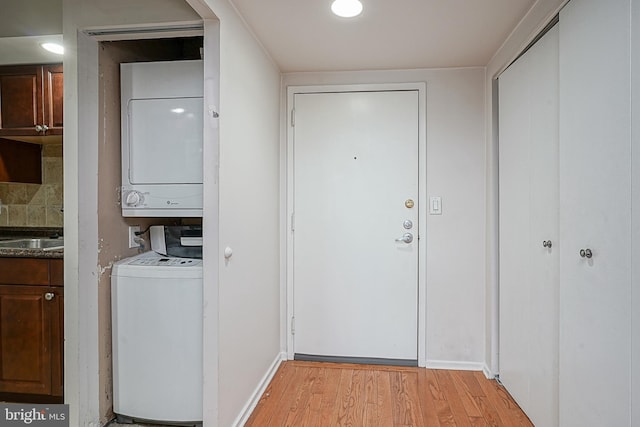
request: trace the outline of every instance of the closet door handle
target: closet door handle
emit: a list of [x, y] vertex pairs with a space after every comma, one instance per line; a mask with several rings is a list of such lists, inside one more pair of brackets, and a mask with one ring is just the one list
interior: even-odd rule
[[552, 243], [551, 240], [545, 240], [547, 241], [543, 241], [543, 247], [547, 248], [551, 248], [552, 247]]
[[579, 253], [582, 258], [592, 258], [593, 254], [591, 250], [591, 249], [586, 248], [588, 249], [581, 249]]

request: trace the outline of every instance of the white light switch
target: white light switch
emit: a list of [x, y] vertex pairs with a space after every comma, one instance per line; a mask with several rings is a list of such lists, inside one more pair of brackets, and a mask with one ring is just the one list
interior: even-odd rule
[[437, 196], [433, 196], [435, 197], [430, 197], [429, 202], [429, 214], [432, 215], [441, 215], [442, 213], [442, 202], [441, 197]]

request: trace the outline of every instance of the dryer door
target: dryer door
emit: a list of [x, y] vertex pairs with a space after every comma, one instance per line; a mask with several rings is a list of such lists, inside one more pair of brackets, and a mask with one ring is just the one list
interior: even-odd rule
[[202, 161], [203, 121], [203, 97], [188, 97], [183, 98], [131, 99], [128, 105], [129, 125], [129, 183], [134, 184], [193, 184], [202, 183], [203, 165]]

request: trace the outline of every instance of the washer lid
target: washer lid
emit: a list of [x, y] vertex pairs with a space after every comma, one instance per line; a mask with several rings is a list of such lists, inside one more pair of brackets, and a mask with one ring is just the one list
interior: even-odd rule
[[202, 278], [202, 259], [168, 257], [160, 255], [152, 251], [150, 251], [117, 262], [113, 268], [112, 275], [123, 277], [143, 277], [166, 278]]
[[127, 264], [133, 266], [137, 266], [141, 265], [148, 266], [161, 266], [184, 267], [202, 266], [202, 261], [198, 259], [184, 258], [176, 258], [170, 257], [162, 256], [158, 258], [142, 258], [134, 259]]

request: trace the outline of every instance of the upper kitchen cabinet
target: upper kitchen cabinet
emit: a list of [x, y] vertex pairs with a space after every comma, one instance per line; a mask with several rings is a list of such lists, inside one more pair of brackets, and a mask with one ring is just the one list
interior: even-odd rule
[[0, 136], [11, 137], [38, 137], [54, 135], [62, 135], [63, 129], [63, 76], [62, 65], [33, 65], [0, 67]]
[[43, 68], [43, 79], [44, 98], [43, 102], [44, 118], [44, 123], [48, 128], [46, 135], [62, 135], [63, 131], [63, 100], [64, 96], [63, 87], [63, 69], [62, 65], [45, 65]]

